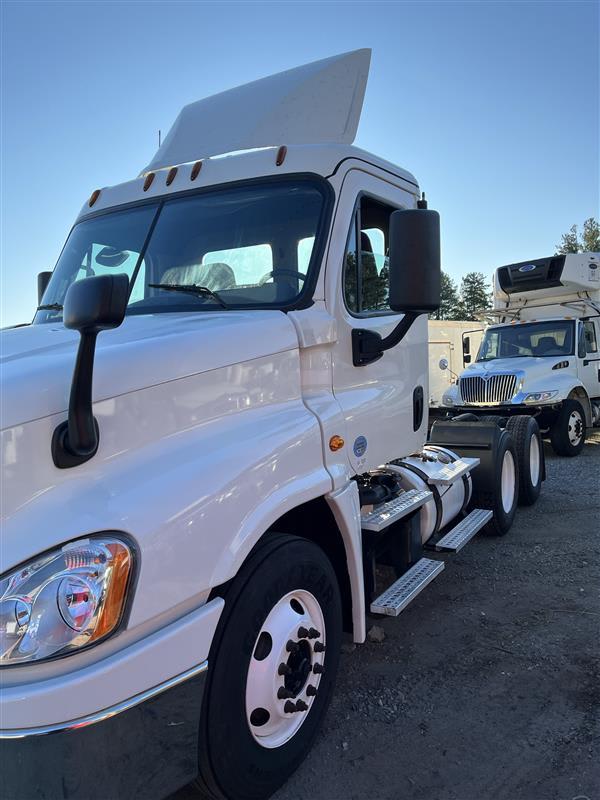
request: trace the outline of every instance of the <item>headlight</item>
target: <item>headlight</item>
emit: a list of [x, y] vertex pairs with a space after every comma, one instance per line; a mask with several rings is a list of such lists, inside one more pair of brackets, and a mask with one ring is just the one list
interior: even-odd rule
[[526, 403], [534, 403], [545, 402], [553, 398], [558, 394], [558, 390], [553, 391], [549, 391], [533, 393], [527, 394], [523, 401]]
[[130, 547], [121, 540], [111, 537], [98, 537], [73, 542], [39, 557], [3, 576], [0, 580], [0, 666], [35, 661], [72, 652], [106, 636], [115, 629], [121, 620], [133, 564], [133, 555]]

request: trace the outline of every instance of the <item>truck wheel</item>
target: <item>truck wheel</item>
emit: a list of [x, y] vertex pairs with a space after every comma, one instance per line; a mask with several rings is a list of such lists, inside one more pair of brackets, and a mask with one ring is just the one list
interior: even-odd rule
[[526, 415], [520, 415], [509, 418], [506, 428], [512, 436], [515, 443], [517, 454], [519, 477], [519, 503], [523, 505], [531, 505], [535, 503], [540, 494], [543, 477], [543, 449], [539, 428], [535, 419]]
[[483, 534], [495, 536], [504, 536], [512, 526], [517, 508], [519, 492], [519, 476], [517, 452], [513, 438], [507, 432], [502, 435], [497, 451], [491, 491], [484, 491], [474, 492], [471, 502], [471, 507], [489, 509], [493, 511], [493, 517], [483, 529]]
[[552, 446], [557, 455], [569, 457], [573, 457], [579, 454], [583, 448], [585, 442], [586, 430], [585, 413], [580, 402], [576, 400], [564, 400], [562, 405], [551, 427], [550, 436]]
[[507, 418], [493, 415], [484, 415], [479, 417], [478, 416], [478, 421], [483, 423], [492, 424], [503, 426], [503, 424], [506, 419]]
[[257, 800], [268, 797], [285, 782], [303, 760], [313, 742], [332, 695], [341, 647], [342, 619], [340, 592], [333, 567], [321, 549], [314, 543], [294, 536], [275, 534], [258, 547], [232, 582], [225, 595], [225, 607], [212, 644], [200, 724], [199, 753], [199, 775], [196, 785], [205, 796], [222, 800]]

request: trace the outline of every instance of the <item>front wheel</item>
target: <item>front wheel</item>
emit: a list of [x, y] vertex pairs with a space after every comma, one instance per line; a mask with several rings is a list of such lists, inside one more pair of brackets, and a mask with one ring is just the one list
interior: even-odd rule
[[581, 403], [576, 400], [564, 400], [551, 427], [550, 436], [552, 446], [557, 455], [569, 457], [577, 456], [583, 448], [585, 442], [586, 430], [585, 414]]
[[291, 535], [274, 534], [256, 549], [232, 583], [225, 596], [225, 608], [211, 648], [200, 728], [199, 778], [196, 785], [206, 797], [222, 800], [257, 800], [268, 797], [285, 782], [305, 757], [316, 735], [332, 694], [338, 665], [342, 628], [340, 592], [332, 565], [321, 549], [312, 542]]

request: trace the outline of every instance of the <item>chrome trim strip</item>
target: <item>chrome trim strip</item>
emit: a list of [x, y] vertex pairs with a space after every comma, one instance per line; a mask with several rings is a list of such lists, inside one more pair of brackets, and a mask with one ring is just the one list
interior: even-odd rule
[[200, 664], [160, 684], [101, 711], [67, 722], [33, 728], [0, 730], [0, 739], [16, 739], [53, 733], [61, 731], [77, 730], [109, 719], [142, 703], [208, 670], [208, 661], [206, 660]]

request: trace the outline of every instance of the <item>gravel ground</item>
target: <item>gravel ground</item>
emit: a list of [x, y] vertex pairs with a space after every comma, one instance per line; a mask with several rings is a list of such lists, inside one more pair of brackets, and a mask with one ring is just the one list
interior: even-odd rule
[[[600, 595], [600, 433], [594, 434], [578, 459], [557, 459], [547, 446], [547, 480], [537, 506], [519, 509], [513, 529], [502, 539], [478, 537], [458, 554], [447, 559], [446, 570], [397, 618], [368, 620], [385, 630], [385, 641], [357, 647], [345, 643], [336, 692], [317, 743], [304, 763], [273, 800], [400, 800], [597, 800], [600, 796]], [[190, 800], [193, 795], [185, 789], [171, 799]]]

